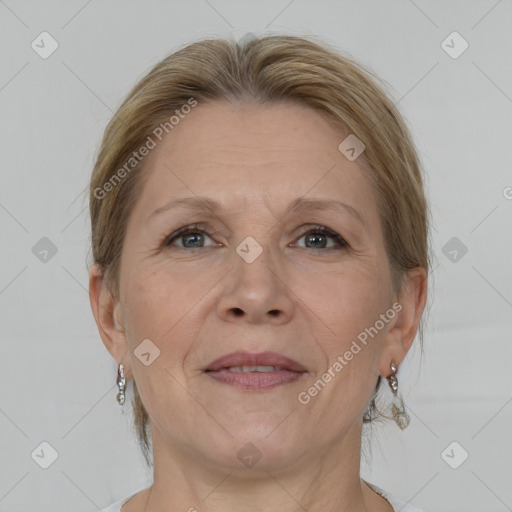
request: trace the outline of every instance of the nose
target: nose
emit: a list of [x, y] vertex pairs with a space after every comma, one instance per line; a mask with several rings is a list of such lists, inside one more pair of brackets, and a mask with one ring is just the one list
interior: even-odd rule
[[235, 253], [233, 270], [223, 279], [224, 288], [218, 303], [218, 316], [225, 321], [252, 324], [265, 323], [277, 325], [289, 322], [293, 315], [294, 308], [293, 293], [290, 287], [291, 283], [285, 274], [282, 265], [277, 265], [275, 259], [271, 258], [269, 250], [265, 248], [259, 257], [251, 263], [245, 261]]

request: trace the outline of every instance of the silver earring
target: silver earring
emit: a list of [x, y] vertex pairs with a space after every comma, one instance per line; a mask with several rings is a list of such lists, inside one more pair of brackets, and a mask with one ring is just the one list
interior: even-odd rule
[[118, 385], [119, 391], [116, 397], [117, 400], [120, 405], [123, 405], [125, 401], [125, 396], [126, 382], [124, 372], [124, 365], [120, 364], [118, 369], [118, 373], [116, 381], [117, 385]]
[[410, 417], [406, 411], [402, 395], [398, 395], [398, 380], [396, 376], [397, 370], [398, 369], [396, 364], [393, 360], [390, 365], [392, 373], [388, 378], [389, 383], [391, 390], [393, 394], [392, 411], [393, 419], [402, 430], [408, 426], [410, 422]]

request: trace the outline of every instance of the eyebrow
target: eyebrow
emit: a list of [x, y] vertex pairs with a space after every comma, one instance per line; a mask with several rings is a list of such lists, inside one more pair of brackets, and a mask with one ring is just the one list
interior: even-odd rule
[[[325, 211], [329, 211], [337, 213], [343, 212], [349, 214], [356, 219], [366, 227], [368, 227], [367, 221], [360, 212], [350, 205], [336, 200], [301, 198], [297, 198], [287, 208], [285, 215], [292, 211], [300, 213], [306, 213], [317, 210]], [[195, 196], [176, 199], [156, 209], [148, 216], [147, 223], [157, 214], [176, 208], [184, 208], [196, 212], [210, 211], [216, 213], [222, 211], [222, 205], [214, 199], [204, 196]]]

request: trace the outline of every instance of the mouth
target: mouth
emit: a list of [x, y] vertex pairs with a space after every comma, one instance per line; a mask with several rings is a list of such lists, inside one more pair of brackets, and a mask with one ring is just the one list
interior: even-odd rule
[[206, 375], [220, 383], [237, 387], [247, 390], [258, 390], [271, 389], [278, 386], [295, 382], [306, 374], [307, 370], [296, 361], [280, 354], [273, 352], [252, 353], [244, 352], [235, 352], [226, 355], [210, 363], [204, 370]]

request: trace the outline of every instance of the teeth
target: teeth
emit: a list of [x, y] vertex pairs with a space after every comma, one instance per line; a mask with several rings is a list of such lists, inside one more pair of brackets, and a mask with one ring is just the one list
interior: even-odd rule
[[269, 372], [278, 369], [277, 367], [271, 366], [239, 366], [237, 367], [229, 367], [228, 369], [233, 372], [241, 372], [245, 373], [254, 372]]

